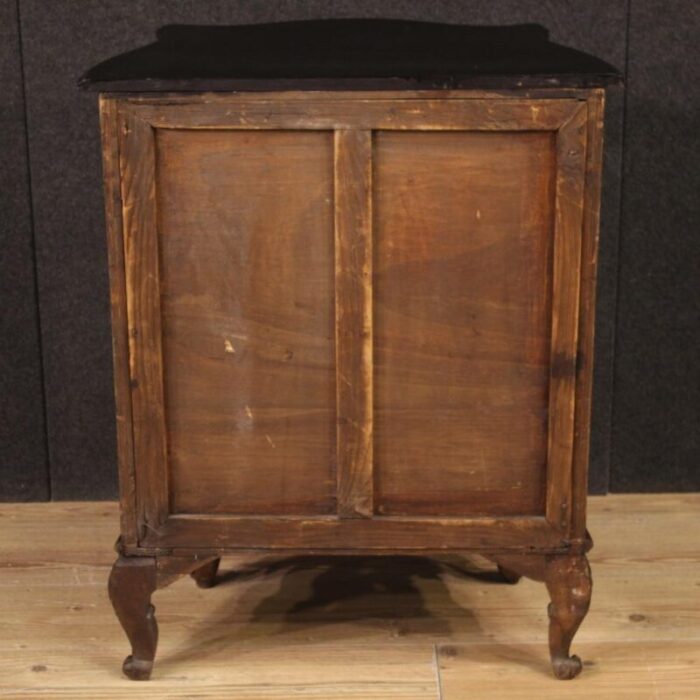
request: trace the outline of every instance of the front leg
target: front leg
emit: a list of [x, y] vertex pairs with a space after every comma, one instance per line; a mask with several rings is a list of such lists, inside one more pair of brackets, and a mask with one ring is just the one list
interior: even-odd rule
[[515, 570], [503, 565], [498, 564], [498, 571], [501, 576], [506, 583], [513, 585], [519, 582], [521, 575]]
[[146, 680], [150, 678], [157, 646], [158, 632], [154, 608], [150, 601], [151, 595], [156, 589], [157, 581], [156, 559], [151, 557], [138, 557], [120, 556], [113, 566], [108, 585], [109, 596], [117, 616], [131, 644], [132, 654], [127, 656], [123, 664], [123, 673], [132, 680]]
[[203, 588], [210, 588], [216, 585], [217, 579], [217, 575], [220, 562], [220, 558], [214, 558], [207, 562], [207, 563], [191, 572], [191, 576], [195, 581], [198, 587]]
[[545, 581], [551, 600], [548, 610], [550, 620], [549, 633], [549, 646], [553, 670], [556, 677], [560, 679], [571, 679], [578, 675], [583, 666], [578, 656], [569, 654], [572, 640], [589, 608], [592, 589], [592, 579], [589, 565], [585, 553], [576, 555], [553, 555], [547, 557], [545, 567]]

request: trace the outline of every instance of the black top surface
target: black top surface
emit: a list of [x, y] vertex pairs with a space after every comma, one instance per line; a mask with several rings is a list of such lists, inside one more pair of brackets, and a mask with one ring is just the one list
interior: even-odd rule
[[537, 24], [480, 27], [397, 20], [338, 19], [232, 26], [169, 25], [158, 29], [155, 43], [110, 58], [87, 71], [79, 80], [80, 87], [100, 91], [209, 91], [304, 89], [395, 89], [547, 87], [591, 87], [619, 83], [622, 77], [615, 68], [594, 56], [550, 42], [547, 29]]

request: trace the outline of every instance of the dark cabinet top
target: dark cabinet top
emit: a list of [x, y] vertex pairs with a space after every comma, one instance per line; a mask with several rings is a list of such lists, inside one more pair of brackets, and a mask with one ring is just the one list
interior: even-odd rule
[[591, 87], [619, 83], [621, 74], [609, 64], [589, 54], [551, 42], [547, 30], [540, 25], [486, 26], [479, 27], [398, 20], [336, 19], [233, 26], [204, 26], [172, 25], [159, 28], [156, 42], [111, 58], [89, 69], [78, 81], [81, 87], [102, 92], [272, 90], [297, 89], [420, 89], [540, 87]]

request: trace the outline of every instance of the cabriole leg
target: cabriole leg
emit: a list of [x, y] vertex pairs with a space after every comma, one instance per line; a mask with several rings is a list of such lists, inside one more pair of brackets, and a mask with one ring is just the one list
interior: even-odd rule
[[589, 608], [592, 589], [592, 582], [590, 569], [586, 556], [581, 555], [555, 555], [546, 558], [545, 581], [551, 600], [548, 610], [550, 620], [549, 633], [549, 647], [554, 675], [560, 679], [571, 679], [578, 675], [582, 667], [581, 659], [576, 655], [570, 656], [570, 647], [573, 638]]
[[146, 680], [150, 678], [157, 646], [158, 632], [154, 608], [150, 601], [157, 584], [156, 559], [149, 557], [134, 557], [120, 556], [113, 566], [108, 584], [109, 596], [117, 616], [131, 644], [132, 652], [123, 662], [123, 673], [132, 680]]

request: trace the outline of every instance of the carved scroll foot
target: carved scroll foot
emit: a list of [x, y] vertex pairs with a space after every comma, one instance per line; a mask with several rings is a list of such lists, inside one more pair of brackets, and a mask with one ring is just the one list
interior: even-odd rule
[[505, 582], [512, 585], [518, 583], [521, 578], [521, 575], [512, 569], [502, 565], [498, 564], [498, 571], [501, 576]]
[[582, 662], [578, 656], [570, 655], [571, 642], [589, 608], [592, 589], [592, 582], [589, 564], [584, 554], [548, 556], [545, 567], [545, 581], [551, 600], [548, 609], [550, 621], [549, 632], [549, 648], [554, 675], [559, 679], [566, 680], [576, 677], [581, 672]]
[[576, 677], [582, 669], [582, 662], [578, 656], [570, 655], [571, 642], [589, 608], [592, 589], [592, 582], [590, 568], [585, 554], [581, 553], [549, 555], [528, 554], [522, 555], [499, 555], [490, 557], [497, 563], [499, 570], [507, 581], [509, 573], [517, 577], [523, 575], [537, 581], [545, 581], [551, 600], [548, 609], [550, 622], [549, 629], [549, 644], [552, 667], [556, 678], [564, 680]]
[[132, 680], [149, 680], [152, 671], [158, 638], [158, 630], [151, 598], [153, 592], [168, 585], [184, 575], [191, 574], [200, 586], [209, 587], [215, 583], [219, 560], [215, 555], [201, 556], [126, 556], [122, 554], [114, 564], [109, 581], [109, 596], [116, 613], [132, 647], [132, 653], [124, 660], [123, 673]]
[[157, 586], [156, 559], [148, 557], [132, 557], [120, 556], [113, 566], [108, 584], [109, 596], [118, 618], [131, 644], [132, 652], [123, 662], [123, 673], [132, 680], [148, 680], [151, 674], [158, 640], [158, 631], [155, 615], [155, 610], [150, 601], [151, 595]]
[[217, 575], [220, 562], [220, 558], [216, 558], [199, 568], [194, 570], [191, 574], [191, 576], [195, 581], [198, 587], [205, 589], [215, 586], [217, 582]]

